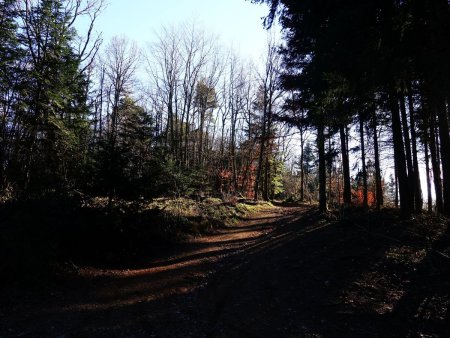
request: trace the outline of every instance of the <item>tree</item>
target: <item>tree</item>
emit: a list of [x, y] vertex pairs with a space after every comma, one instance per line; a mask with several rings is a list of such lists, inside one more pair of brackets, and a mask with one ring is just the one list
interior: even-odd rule
[[[25, 50], [26, 73], [24, 77], [21, 108], [16, 111], [23, 128], [24, 150], [17, 150], [24, 153], [19, 164], [23, 169], [23, 175], [17, 178], [19, 185], [25, 193], [32, 191], [39, 193], [47, 191], [66, 189], [73, 184], [67, 177], [74, 178], [84, 158], [83, 143], [87, 134], [87, 80], [83, 63], [89, 64], [98, 47], [98, 39], [91, 45], [90, 35], [92, 31], [92, 26], [103, 2], [90, 2], [83, 5], [83, 1], [72, 1], [41, 0], [36, 2], [20, 1], [19, 13], [21, 26], [19, 39]], [[77, 17], [88, 14], [91, 19], [91, 27], [88, 32], [88, 36], [80, 46], [74, 26]], [[68, 156], [74, 153], [78, 156]]]
[[14, 115], [14, 111], [18, 103], [17, 99], [21, 74], [19, 66], [22, 58], [22, 50], [17, 37], [18, 27], [17, 23], [18, 15], [15, 5], [15, 1], [11, 0], [5, 0], [0, 3], [0, 41], [3, 41], [0, 45], [0, 141], [0, 188], [3, 190], [6, 184], [6, 171], [8, 152], [11, 140], [16, 124]]
[[128, 107], [129, 105], [126, 101], [127, 96], [131, 94], [132, 86], [135, 82], [135, 72], [140, 55], [136, 45], [123, 37], [113, 37], [106, 49], [105, 60], [105, 72], [109, 88], [108, 97], [110, 108], [107, 112], [107, 134], [106, 147], [108, 156], [106, 158], [107, 162], [108, 192], [109, 208], [111, 208], [116, 186], [116, 178], [121, 175], [117, 171], [120, 166], [120, 155], [116, 148], [118, 143], [118, 134], [121, 123], [129, 118], [124, 114], [130, 110], [123, 109], [123, 106]]
[[262, 113], [261, 120], [262, 129], [260, 138], [258, 167], [254, 191], [254, 199], [258, 199], [259, 188], [259, 184], [261, 180], [262, 168], [265, 167], [264, 178], [263, 200], [269, 200], [269, 178], [271, 158], [269, 157], [272, 151], [271, 147], [273, 142], [274, 135], [273, 124], [274, 117], [276, 114], [276, 105], [282, 94], [279, 88], [278, 78], [280, 73], [281, 65], [281, 60], [277, 52], [277, 48], [272, 40], [268, 40], [264, 68], [262, 74], [259, 74], [259, 83], [260, 83], [258, 96], [259, 100], [257, 106]]
[[197, 83], [194, 100], [194, 105], [197, 110], [199, 119], [199, 130], [198, 148], [197, 151], [198, 157], [197, 164], [203, 169], [205, 157], [204, 159], [205, 142], [204, 131], [207, 117], [206, 114], [209, 110], [210, 114], [212, 110], [217, 107], [217, 102], [216, 95], [214, 87], [208, 85], [206, 79], [202, 79]]
[[[450, 56], [450, 5], [445, 1], [349, 1], [344, 3], [337, 1], [322, 2], [283, 0], [254, 0], [255, 3], [267, 3], [271, 9], [264, 23], [268, 28], [278, 16], [285, 33], [286, 46], [281, 50], [286, 69], [282, 77], [284, 86], [298, 91], [300, 99], [297, 104], [307, 110], [318, 132], [319, 164], [323, 162], [321, 158], [324, 128], [334, 121], [333, 116], [338, 115], [344, 127], [348, 119], [354, 117], [360, 124], [361, 143], [363, 147], [364, 123], [372, 116], [373, 137], [377, 137], [376, 109], [382, 109], [391, 126], [391, 136], [393, 143], [396, 175], [398, 179], [400, 207], [405, 216], [414, 211], [420, 212], [422, 202], [415, 144], [415, 110], [410, 87], [417, 87], [423, 110], [429, 117], [423, 116], [430, 123], [421, 131], [430, 133], [429, 144], [435, 179], [436, 199], [439, 212], [449, 213], [447, 199], [450, 190], [448, 168], [450, 161], [447, 156], [449, 149], [448, 114], [445, 102], [449, 86], [449, 69], [447, 60]], [[378, 208], [382, 201], [378, 145], [377, 138], [375, 158]], [[345, 130], [340, 126], [343, 161], [346, 163]], [[442, 185], [440, 181], [440, 165], [444, 172]], [[320, 169], [320, 182], [327, 176]], [[378, 101], [374, 112], [374, 97]], [[348, 188], [344, 195], [348, 201]], [[346, 170], [344, 164], [344, 175], [348, 177]], [[366, 155], [364, 149], [361, 157]], [[343, 109], [347, 105], [351, 109]]]
[[153, 158], [152, 150], [153, 140], [153, 122], [151, 116], [130, 97], [125, 97], [120, 103], [118, 109], [118, 114], [121, 118], [117, 134], [117, 144], [115, 150], [117, 152], [118, 162], [117, 167], [121, 168], [120, 176], [114, 179], [122, 196], [134, 197], [145, 196], [151, 196], [151, 186], [156, 177], [151, 177], [151, 169]]

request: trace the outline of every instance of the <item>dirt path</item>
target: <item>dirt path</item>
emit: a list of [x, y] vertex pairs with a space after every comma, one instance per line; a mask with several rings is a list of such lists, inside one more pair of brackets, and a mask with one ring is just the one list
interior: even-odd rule
[[[444, 312], [417, 318], [417, 309], [427, 311], [418, 295], [419, 291], [432, 302], [441, 290], [424, 289], [425, 278], [434, 278], [423, 274], [421, 266], [409, 267], [404, 271], [397, 266], [387, 267], [386, 253], [393, 249], [391, 243], [374, 242], [355, 227], [350, 228], [324, 222], [313, 210], [306, 207], [278, 207], [268, 212], [264, 212], [235, 226], [222, 229], [213, 234], [192, 240], [173, 256], [150, 262], [142, 269], [119, 270], [79, 269], [77, 275], [64, 278], [56, 285], [40, 285], [26, 291], [22, 288], [0, 291], [3, 306], [0, 310], [0, 337], [34, 336], [39, 337], [317, 337], [357, 337], [402, 336], [450, 336], [449, 313]], [[444, 305], [448, 293], [440, 296]]]
[[[235, 226], [218, 230], [216, 233], [194, 239], [187, 244], [174, 256], [154, 261], [144, 268], [131, 270], [102, 270], [90, 268], [77, 268], [77, 275], [62, 279], [58, 285], [40, 285], [27, 290], [2, 290], [3, 306], [0, 312], [0, 336], [65, 336], [142, 336], [161, 335], [198, 336], [200, 326], [193, 325], [191, 316], [198, 315], [196, 299], [209, 284], [213, 280], [213, 276], [230, 264], [245, 260], [246, 252], [272, 239], [271, 234], [285, 222], [290, 221], [304, 210], [300, 208], [274, 208], [273, 210], [261, 213]], [[191, 334], [178, 325], [186, 319], [193, 328]]]

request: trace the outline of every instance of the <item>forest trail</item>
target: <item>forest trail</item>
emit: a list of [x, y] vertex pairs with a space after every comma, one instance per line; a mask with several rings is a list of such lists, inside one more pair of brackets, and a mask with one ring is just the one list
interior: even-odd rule
[[[4, 289], [0, 294], [3, 300], [0, 310], [0, 337], [30, 336], [56, 336], [60, 337], [99, 336], [141, 336], [191, 335], [180, 325], [189, 313], [189, 317], [195, 314], [191, 311], [197, 309], [196, 298], [210, 288], [209, 283], [215, 279], [215, 275], [230, 268], [234, 269], [246, 262], [248, 254], [260, 250], [269, 242], [276, 242], [286, 235], [278, 232], [288, 223], [300, 217], [308, 209], [299, 207], [277, 207], [261, 212], [241, 221], [236, 225], [217, 229], [214, 233], [194, 238], [184, 244], [172, 255], [154, 260], [138, 269], [101, 269], [89, 267], [76, 267], [76, 273], [62, 277], [56, 285], [39, 285], [23, 290], [23, 285], [11, 290]], [[195, 332], [200, 326], [191, 331], [194, 337], [201, 332]]]
[[[408, 288], [401, 289], [379, 265], [389, 248], [388, 242], [371, 246], [365, 234], [354, 228], [323, 220], [314, 208], [304, 206], [280, 207], [258, 213], [234, 226], [219, 229], [212, 234], [192, 239], [172, 255], [151, 261], [138, 269], [116, 269], [78, 268], [72, 275], [62, 277], [59, 283], [0, 291], [3, 306], [0, 310], [0, 337], [15, 337], [19, 336], [46, 337], [292, 337], [341, 336], [350, 337], [404, 336], [419, 330], [414, 321], [415, 295], [408, 295]], [[434, 327], [442, 333], [449, 329], [433, 322]], [[427, 328], [422, 321], [419, 328]]]

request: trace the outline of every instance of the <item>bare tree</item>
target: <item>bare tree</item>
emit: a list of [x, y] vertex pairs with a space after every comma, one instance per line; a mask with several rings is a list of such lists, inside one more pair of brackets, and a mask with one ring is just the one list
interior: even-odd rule
[[[135, 74], [140, 56], [140, 54], [136, 44], [124, 37], [113, 37], [106, 48], [104, 58], [104, 68], [108, 89], [108, 107], [111, 107], [107, 136], [109, 157], [108, 164], [109, 185], [108, 192], [108, 205], [110, 210], [112, 207], [112, 203], [115, 187], [115, 177], [114, 173], [118, 164], [116, 162], [115, 150], [117, 143], [117, 132], [121, 118], [119, 109], [121, 101], [127, 96], [131, 94], [133, 87], [136, 83]], [[109, 117], [109, 108], [107, 113]]]
[[277, 48], [272, 38], [268, 39], [266, 54], [264, 60], [264, 68], [263, 72], [259, 74], [261, 96], [262, 124], [262, 130], [260, 146], [260, 150], [257, 173], [254, 192], [255, 201], [258, 197], [259, 186], [261, 178], [263, 166], [265, 167], [263, 196], [264, 200], [269, 200], [269, 185], [270, 161], [271, 148], [274, 136], [272, 128], [273, 126], [273, 117], [276, 107], [276, 102], [280, 99], [282, 94], [280, 90], [278, 82], [281, 66], [281, 58], [277, 51]]

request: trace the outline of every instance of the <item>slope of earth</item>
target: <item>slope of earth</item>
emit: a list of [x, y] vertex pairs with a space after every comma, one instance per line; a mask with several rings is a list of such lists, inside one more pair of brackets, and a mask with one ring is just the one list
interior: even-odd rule
[[449, 297], [450, 284], [449, 235], [445, 221], [423, 229], [416, 227], [417, 222], [403, 223], [393, 215], [383, 214], [351, 219], [345, 222], [328, 220], [308, 206], [280, 207], [262, 212], [232, 227], [221, 228], [212, 234], [193, 239], [172, 256], [153, 261], [139, 269], [105, 269], [77, 267], [58, 279], [58, 283], [8, 287], [0, 291], [0, 337], [30, 336], [61, 337], [317, 337], [438, 336], [450, 336]]

